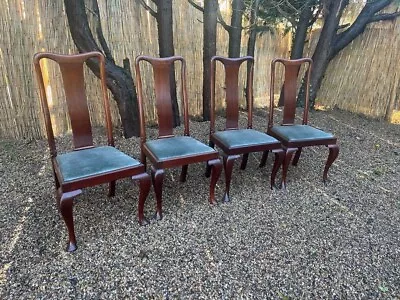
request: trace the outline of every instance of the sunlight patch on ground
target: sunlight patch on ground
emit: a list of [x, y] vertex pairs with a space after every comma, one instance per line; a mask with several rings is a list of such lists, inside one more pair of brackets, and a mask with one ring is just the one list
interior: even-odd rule
[[[9, 244], [7, 253], [10, 255], [14, 249], [16, 244], [20, 238], [22, 232], [27, 218], [28, 213], [32, 205], [33, 201], [33, 200], [30, 196], [28, 199], [28, 204], [25, 208], [19, 221], [14, 231], [13, 236], [10, 243]], [[11, 267], [12, 263], [13, 262], [9, 262], [0, 268], [0, 295], [3, 288], [7, 282], [7, 272], [10, 267]]]
[[393, 110], [391, 117], [390, 123], [395, 124], [400, 124], [400, 110]]

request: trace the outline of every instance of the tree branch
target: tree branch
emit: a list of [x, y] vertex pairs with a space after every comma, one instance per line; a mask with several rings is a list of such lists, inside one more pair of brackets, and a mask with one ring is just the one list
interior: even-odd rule
[[203, 13], [204, 13], [204, 8], [196, 3], [192, 0], [188, 0], [189, 3], [194, 7]]
[[231, 26], [228, 25], [224, 20], [221, 13], [219, 4], [217, 4], [217, 15], [218, 23], [220, 23], [222, 25], [225, 30], [229, 32], [231, 27]]
[[341, 33], [336, 35], [335, 41], [331, 53], [331, 58], [344, 48], [359, 35], [364, 31], [368, 23], [371, 23], [373, 19], [377, 21], [381, 18], [378, 16], [382, 15], [382, 19], [386, 19], [383, 16], [392, 16], [387, 19], [392, 19], [396, 17], [398, 12], [394, 13], [374, 15], [393, 2], [393, 0], [379, 0], [371, 2], [367, 2], [354, 22], [350, 27]]
[[[145, 9], [146, 10], [155, 18], [157, 18], [157, 12], [150, 7], [145, 1], [146, 0], [138, 0], [140, 3]], [[152, 0], [153, 2], [154, 4], [155, 2], [153, 0]]]
[[392, 20], [399, 16], [400, 16], [400, 12], [398, 11], [399, 12], [389, 13], [384, 13], [376, 15], [375, 15], [370, 19], [368, 23], [371, 23], [381, 21], [388, 20]]
[[111, 53], [111, 51], [105, 39], [102, 28], [101, 23], [99, 8], [97, 0], [93, 0], [92, 2], [93, 10], [92, 14], [93, 13], [96, 19], [96, 33], [99, 40], [99, 42], [103, 50], [106, 57], [107, 58], [113, 63], [115, 63], [115, 61]]

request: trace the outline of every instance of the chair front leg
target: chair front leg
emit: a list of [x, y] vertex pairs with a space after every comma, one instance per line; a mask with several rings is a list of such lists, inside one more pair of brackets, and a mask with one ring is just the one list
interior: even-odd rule
[[82, 192], [81, 190], [77, 190], [71, 192], [59, 194], [57, 196], [57, 204], [58, 202], [60, 212], [63, 218], [66, 225], [68, 231], [69, 241], [66, 251], [71, 252], [75, 251], [77, 248], [76, 238], [74, 230], [73, 209], [73, 204], [74, 198]]
[[229, 194], [230, 190], [230, 185], [232, 173], [233, 168], [235, 160], [239, 158], [239, 156], [237, 155], [223, 156], [223, 162], [225, 177], [225, 192], [223, 197], [223, 201], [225, 202], [229, 202], [230, 200]]
[[150, 190], [151, 182], [151, 176], [146, 173], [142, 173], [132, 177], [132, 180], [137, 181], [138, 181], [140, 192], [139, 192], [138, 213], [138, 219], [139, 225], [143, 226], [149, 224], [148, 220], [144, 217], [144, 205]]
[[108, 196], [108, 197], [112, 197], [115, 196], [116, 181], [112, 181], [109, 183]]
[[162, 169], [157, 169], [152, 166], [151, 169], [152, 180], [155, 193], [156, 197], [157, 206], [156, 209], [156, 213], [155, 217], [157, 221], [162, 219], [162, 188], [164, 176], [164, 170]]
[[282, 149], [277, 149], [272, 151], [274, 154], [275, 152], [275, 159], [271, 174], [270, 185], [271, 183], [271, 189], [272, 191], [273, 187], [276, 187], [275, 181], [276, 175], [279, 169], [284, 161], [285, 157], [285, 151]]
[[243, 154], [242, 160], [240, 168], [241, 170], [245, 170], [245, 169], [247, 165], [249, 154], [250, 153], [247, 153]]
[[297, 148], [287, 148], [285, 151], [285, 157], [283, 162], [282, 177], [282, 182], [281, 186], [284, 190], [285, 189], [287, 184], [286, 180], [288, 169], [293, 153], [299, 149]]
[[188, 165], [183, 165], [181, 171], [180, 178], [180, 182], [185, 182], [186, 180], [187, 175]]
[[339, 148], [337, 144], [332, 144], [334, 145], [327, 145], [327, 146], [329, 149], [329, 155], [324, 169], [323, 178], [323, 182], [326, 183], [327, 178], [327, 174], [330, 167], [336, 159], [338, 156], [339, 152]]
[[[207, 162], [206, 167], [205, 177], [208, 177], [206, 178], [210, 177], [211, 173], [212, 166]], [[213, 141], [212, 143], [211, 139], [209, 142], [209, 146], [214, 149], [215, 145]]]
[[215, 187], [218, 180], [220, 176], [222, 169], [222, 165], [220, 159], [212, 159], [214, 160], [210, 160], [207, 162], [208, 166], [210, 166], [212, 170], [210, 184], [210, 188], [209, 203], [213, 205], [216, 204], [215, 197]]
[[302, 151], [302, 147], [299, 147], [295, 154], [294, 159], [293, 157], [292, 165], [295, 166], [297, 165]]
[[264, 151], [259, 165], [260, 169], [262, 167], [265, 167], [268, 156], [269, 151], [267, 149], [266, 151]]

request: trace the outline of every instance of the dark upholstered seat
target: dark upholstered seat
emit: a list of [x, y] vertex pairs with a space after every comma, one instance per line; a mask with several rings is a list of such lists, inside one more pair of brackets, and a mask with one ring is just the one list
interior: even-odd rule
[[104, 174], [122, 170], [123, 169], [141, 165], [139, 161], [110, 146], [102, 146], [93, 148], [70, 152], [65, 154], [58, 155], [56, 158], [63, 180], [66, 183], [83, 179], [89, 177], [100, 176]]
[[[273, 151], [276, 157], [271, 174], [271, 189], [275, 184], [275, 177], [284, 157], [284, 153], [281, 147], [281, 142], [263, 132], [252, 129], [253, 107], [253, 67], [254, 61], [253, 57], [227, 58], [226, 57], [214, 56], [211, 60], [211, 98], [209, 143], [211, 147], [218, 146], [223, 152], [223, 157], [225, 176], [225, 188], [224, 201], [230, 201], [229, 191], [234, 162], [242, 155], [241, 170], [246, 168], [249, 153], [256, 152]], [[216, 129], [215, 122], [216, 66], [217, 60], [223, 65], [225, 82], [224, 86], [225, 94], [226, 113], [225, 128]], [[241, 96], [239, 93], [239, 73], [241, 66], [246, 61], [248, 70], [246, 81], [247, 88], [245, 98], [248, 110], [247, 113], [247, 128], [239, 128], [239, 105]], [[266, 154], [260, 165], [260, 167], [265, 166]]]
[[[40, 96], [46, 127], [55, 184], [57, 204], [68, 230], [69, 240], [67, 251], [71, 252], [77, 249], [73, 215], [74, 198], [80, 194], [83, 188], [108, 183], [109, 187], [108, 196], [114, 196], [116, 180], [128, 177], [138, 181], [140, 188], [138, 206], [138, 218], [140, 225], [148, 224], [144, 217], [144, 203], [151, 187], [151, 178], [145, 171], [145, 165], [114, 148], [113, 130], [106, 83], [105, 58], [99, 51], [73, 55], [62, 55], [50, 53], [37, 53], [34, 57], [34, 64], [40, 90]], [[41, 66], [41, 59], [49, 59], [57, 63], [61, 72], [65, 97], [72, 130], [73, 144], [73, 151], [58, 155], [53, 131], [44, 78]], [[102, 95], [99, 100], [103, 102], [104, 113], [107, 137], [107, 145], [94, 147], [91, 120], [85, 90], [85, 83], [84, 70], [87, 60], [98, 61], [98, 70], [100, 74]]]
[[[229, 152], [232, 154], [243, 154], [243, 147], [247, 148], [251, 152], [257, 152], [259, 147], [265, 148], [266, 145], [269, 145], [279, 143], [278, 140], [262, 132], [251, 129], [237, 129], [239, 130], [234, 130], [218, 131], [213, 134], [213, 140], [217, 146], [221, 148], [225, 152]], [[236, 149], [239, 153], [234, 153]]]
[[287, 126], [273, 126], [270, 130], [270, 132], [277, 135], [285, 141], [293, 143], [298, 142], [314, 141], [316, 140], [321, 141], [321, 144], [325, 144], [325, 140], [330, 140], [334, 138], [334, 137], [331, 133], [323, 131], [314, 127], [307, 125], [289, 125]]
[[192, 157], [194, 158], [200, 155], [205, 154], [214, 154], [216, 151], [210, 147], [189, 136], [175, 136], [177, 137], [166, 138], [154, 140], [147, 141], [144, 146], [148, 151], [154, 155], [155, 160], [160, 162], [169, 160], [180, 159], [184, 157], [188, 158]]

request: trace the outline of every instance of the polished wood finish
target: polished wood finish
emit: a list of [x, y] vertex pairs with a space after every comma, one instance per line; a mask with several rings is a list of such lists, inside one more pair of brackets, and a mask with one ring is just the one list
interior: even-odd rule
[[[225, 188], [224, 201], [230, 201], [230, 185], [234, 161], [243, 155], [242, 162], [240, 168], [244, 170], [247, 164], [249, 153], [261, 151], [267, 153], [271, 151], [275, 153], [275, 161], [271, 176], [271, 190], [275, 184], [275, 178], [278, 170], [283, 161], [284, 156], [284, 152], [279, 141], [263, 133], [250, 131], [252, 129], [253, 109], [253, 72], [254, 58], [249, 56], [237, 58], [229, 58], [218, 56], [214, 56], [211, 60], [211, 108], [210, 131], [209, 142], [211, 147], [218, 146], [223, 152], [223, 162], [225, 174]], [[225, 73], [225, 87], [226, 93], [225, 97], [226, 109], [226, 117], [224, 135], [222, 139], [220, 135], [221, 131], [215, 131], [215, 105], [216, 63], [218, 61], [223, 65]], [[248, 111], [247, 112], [247, 130], [239, 131], [239, 75], [240, 67], [246, 61], [250, 69], [247, 79], [247, 85], [246, 98]], [[261, 139], [257, 143], [253, 140], [248, 143], [236, 140], [241, 137], [245, 138], [250, 134], [254, 134]], [[266, 157], [260, 166], [265, 166]]]
[[[337, 144], [337, 138], [329, 133], [316, 129], [308, 124], [309, 99], [310, 87], [310, 81], [312, 66], [312, 58], [305, 58], [293, 60], [279, 58], [272, 60], [271, 67], [270, 103], [268, 129], [268, 133], [281, 141], [285, 152], [285, 158], [283, 163], [282, 180], [282, 187], [286, 187], [286, 181], [288, 168], [293, 155], [294, 154], [292, 165], [297, 166], [303, 147], [324, 145], [329, 148], [329, 155], [323, 173], [323, 181], [326, 182], [328, 170], [339, 154], [339, 148]], [[302, 119], [302, 123], [303, 127], [311, 132], [318, 130], [318, 136], [312, 138], [305, 136], [302, 138], [291, 139], [277, 132], [280, 126], [293, 126], [292, 128], [296, 129], [295, 124], [297, 92], [297, 80], [300, 68], [303, 64], [309, 64], [306, 75], [305, 94], [305, 104]], [[285, 72], [285, 77], [283, 87], [284, 97], [283, 122], [279, 125], [273, 125], [274, 101], [275, 69], [277, 63], [283, 64]]]
[[[140, 120], [141, 150], [141, 161], [145, 166], [147, 157], [152, 164], [151, 173], [157, 201], [156, 218], [161, 220], [162, 216], [162, 189], [164, 173], [165, 168], [182, 167], [180, 178], [181, 182], [185, 182], [189, 163], [190, 164], [206, 161], [212, 170], [212, 177], [210, 183], [209, 203], [215, 204], [215, 187], [222, 169], [222, 165], [218, 155], [218, 152], [211, 148], [190, 137], [189, 126], [189, 113], [186, 84], [186, 62], [181, 56], [175, 56], [164, 58], [157, 58], [146, 56], [137, 56], [135, 63], [136, 78]], [[173, 121], [171, 93], [170, 84], [171, 84], [170, 71], [176, 60], [181, 63], [180, 73], [181, 79], [181, 94], [184, 124], [184, 136], [188, 137], [187, 141], [191, 143], [198, 143], [206, 151], [198, 154], [195, 150], [184, 155], [180, 155], [182, 144], [178, 143], [173, 130]], [[143, 86], [140, 66], [143, 61], [150, 63], [153, 69], [156, 107], [158, 119], [158, 124], [159, 134], [157, 140], [147, 141], [146, 132], [146, 125], [144, 113], [144, 103]], [[152, 142], [161, 140], [161, 145], [171, 142], [176, 149], [178, 154], [170, 157], [162, 158], [159, 157], [160, 153], [150, 146]]]
[[[40, 61], [44, 59], [50, 59], [59, 65], [63, 81], [66, 101], [72, 129], [73, 139], [73, 150], [82, 153], [88, 149], [94, 149], [92, 131], [85, 90], [83, 66], [87, 60], [96, 59], [100, 60], [100, 76], [107, 134], [108, 146], [114, 147], [114, 142], [110, 109], [106, 85], [105, 62], [104, 56], [99, 52], [94, 52], [72, 55], [62, 55], [44, 52], [35, 54], [33, 59], [40, 92], [41, 104], [45, 122], [55, 183], [57, 203], [68, 230], [69, 240], [67, 251], [73, 251], [77, 249], [73, 217], [73, 199], [80, 194], [82, 188], [88, 187], [105, 183], [109, 183], [108, 195], [112, 197], [115, 193], [115, 180], [122, 178], [129, 177], [138, 182], [140, 188], [138, 210], [138, 220], [141, 225], [147, 224], [143, 212], [144, 203], [150, 190], [151, 178], [145, 171], [145, 167], [135, 160], [128, 157], [129, 161], [133, 161], [133, 165], [107, 171], [89, 174], [82, 178], [66, 181], [58, 160], [56, 146], [43, 77]], [[113, 153], [126, 156], [119, 151], [113, 149]], [[109, 157], [103, 157], [106, 161]]]

